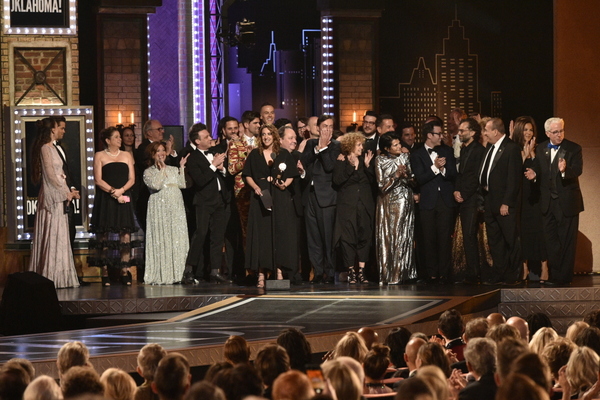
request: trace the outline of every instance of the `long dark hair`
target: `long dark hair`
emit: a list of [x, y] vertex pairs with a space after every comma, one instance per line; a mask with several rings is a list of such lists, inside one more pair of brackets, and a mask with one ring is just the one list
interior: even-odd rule
[[55, 119], [49, 117], [36, 121], [37, 132], [37, 136], [33, 144], [31, 156], [32, 157], [31, 174], [31, 179], [34, 184], [38, 184], [41, 182], [42, 170], [41, 150], [43, 145], [47, 144], [52, 140], [51, 135], [52, 129], [56, 127], [57, 123]]

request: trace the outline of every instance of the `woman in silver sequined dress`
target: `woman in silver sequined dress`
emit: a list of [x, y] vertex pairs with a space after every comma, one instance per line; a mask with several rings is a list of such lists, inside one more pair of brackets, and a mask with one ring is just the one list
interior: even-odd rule
[[409, 153], [402, 153], [400, 139], [396, 134], [383, 134], [380, 139], [380, 147], [382, 154], [376, 158], [375, 169], [379, 189], [376, 212], [376, 243], [377, 257], [380, 276], [380, 285], [387, 284], [400, 284], [417, 278], [417, 274], [413, 251], [414, 215], [414, 206], [413, 191], [409, 183], [411, 174]]
[[165, 143], [155, 142], [148, 146], [146, 150], [150, 152], [152, 165], [144, 171], [143, 178], [151, 193], [148, 205], [145, 250], [145, 283], [150, 284], [172, 284], [178, 282], [182, 279], [189, 246], [186, 217], [181, 190], [186, 187], [184, 169], [187, 160], [187, 156], [181, 159], [179, 168], [165, 165], [166, 151]]

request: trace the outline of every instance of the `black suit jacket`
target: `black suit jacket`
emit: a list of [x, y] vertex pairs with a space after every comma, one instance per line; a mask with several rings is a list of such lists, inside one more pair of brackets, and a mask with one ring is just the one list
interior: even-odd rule
[[[299, 177], [293, 180], [291, 187], [289, 188], [291, 193], [297, 217], [303, 216], [302, 193], [306, 185], [306, 180]], [[294, 159], [296, 163], [301, 159], [302, 153], [301, 153], [295, 149], [291, 154]]]
[[374, 156], [378, 155], [377, 154], [378, 145], [380, 136], [379, 136], [377, 132], [376, 131], [374, 138], [371, 140], [367, 139], [364, 146], [364, 152], [365, 154], [369, 150], [373, 152]]
[[455, 183], [455, 191], [459, 191], [465, 203], [475, 195], [477, 194], [479, 187], [479, 173], [481, 169], [481, 165], [486, 154], [485, 148], [477, 141], [474, 141], [467, 146], [462, 148], [460, 154], [460, 163]]
[[497, 388], [494, 378], [493, 372], [482, 376], [478, 381], [471, 382], [464, 388], [460, 391], [458, 396], [459, 400], [473, 400], [494, 399], [496, 394]]
[[[219, 170], [214, 171], [210, 168], [210, 164], [207, 158], [198, 150], [191, 152], [186, 164], [188, 172], [194, 183], [195, 194], [193, 204], [198, 205], [209, 205], [221, 202], [228, 203], [230, 199], [230, 194], [223, 175]], [[222, 189], [219, 192], [219, 182]]]
[[438, 196], [441, 196], [444, 202], [447, 207], [455, 207], [456, 203], [453, 196], [454, 188], [454, 182], [457, 173], [456, 168], [456, 162], [451, 148], [443, 144], [434, 148], [439, 157], [446, 157], [445, 175], [440, 173], [436, 175], [431, 168], [433, 163], [427, 149], [423, 146], [413, 152], [410, 157], [412, 169], [419, 186], [421, 196], [419, 204], [419, 208], [425, 210], [430, 210], [435, 208]]
[[332, 179], [334, 166], [340, 151], [340, 145], [338, 141], [332, 140], [326, 149], [315, 155], [315, 148], [318, 143], [318, 139], [309, 139], [302, 155], [301, 161], [306, 171], [306, 178], [307, 186], [302, 198], [304, 207], [308, 204], [308, 194], [311, 188], [311, 182], [312, 182], [319, 207], [327, 207], [335, 205], [337, 200], [337, 193], [333, 185]]
[[58, 144], [57, 142], [56, 147], [61, 147], [65, 153], [65, 157], [63, 157], [63, 155], [58, 148], [55, 149], [58, 153], [63, 163], [63, 171], [66, 177], [66, 182], [69, 188], [73, 187], [77, 190], [79, 191], [80, 189], [80, 184], [74, 180], [70, 172], [67, 160], [66, 159], [66, 152], [59, 143]]
[[[520, 206], [520, 194], [523, 177], [521, 149], [517, 144], [505, 136], [494, 158], [491, 162], [491, 169], [488, 180], [488, 193], [485, 200], [486, 207], [490, 207], [489, 211], [495, 214], [499, 214], [502, 205], [506, 205], [514, 209]], [[485, 158], [492, 145], [489, 144], [486, 150]], [[484, 160], [480, 169], [480, 175], [484, 166]]]
[[[551, 196], [551, 185], [553, 180], [556, 194], [558, 197], [560, 206], [565, 216], [572, 217], [583, 211], [584, 209], [583, 201], [578, 179], [582, 172], [583, 167], [582, 152], [581, 146], [564, 138], [555, 157], [551, 168], [550, 159], [551, 159], [550, 150], [547, 146], [549, 142], [548, 140], [537, 146], [536, 153], [536, 159], [534, 165], [534, 169], [536, 173], [536, 178], [540, 183], [541, 196], [540, 203], [541, 210], [544, 214], [548, 212]], [[564, 179], [558, 170], [558, 158], [564, 158], [566, 162], [566, 167]]]

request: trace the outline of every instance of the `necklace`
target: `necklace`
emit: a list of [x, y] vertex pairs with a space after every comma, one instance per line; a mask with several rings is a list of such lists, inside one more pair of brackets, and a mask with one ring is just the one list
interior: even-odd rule
[[106, 153], [112, 157], [116, 157], [120, 154], [120, 150], [119, 148], [116, 154], [112, 154], [108, 149], [108, 148], [104, 150]]

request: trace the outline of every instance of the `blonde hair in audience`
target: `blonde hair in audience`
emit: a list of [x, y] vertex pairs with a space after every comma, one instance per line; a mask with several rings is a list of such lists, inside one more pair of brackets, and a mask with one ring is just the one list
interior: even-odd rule
[[417, 370], [417, 376], [424, 380], [429, 387], [434, 391], [435, 397], [439, 400], [444, 400], [449, 399], [450, 395], [447, 380], [442, 370], [437, 366], [433, 365], [429, 365], [421, 368]]
[[59, 377], [67, 372], [69, 368], [76, 366], [91, 366], [89, 359], [89, 350], [81, 341], [74, 341], [73, 342], [69, 342], [62, 346], [57, 355], [57, 364], [59, 375]]
[[342, 356], [347, 356], [352, 358], [356, 360], [361, 363], [363, 362], [365, 357], [368, 352], [366, 345], [363, 338], [359, 334], [355, 332], [347, 332], [338, 342], [335, 347], [333, 353], [333, 357], [336, 358]]
[[572, 352], [566, 367], [566, 376], [568, 381], [571, 386], [573, 395], [579, 392], [588, 388], [595, 383], [598, 378], [599, 364], [600, 358], [593, 350], [585, 346], [577, 348]]
[[136, 385], [132, 377], [123, 370], [116, 368], [109, 368], [102, 373], [100, 380], [104, 388], [104, 397], [108, 400], [133, 400], [135, 395]]
[[46, 375], [42, 375], [33, 380], [27, 387], [23, 395], [23, 400], [61, 400], [64, 398], [60, 387], [54, 379]]
[[529, 347], [531, 351], [539, 355], [541, 355], [545, 347], [550, 343], [556, 340], [559, 336], [553, 328], [549, 327], [541, 327], [533, 336], [529, 344]]
[[322, 364], [322, 366], [325, 378], [329, 379], [336, 393], [338, 399], [349, 400], [359, 400], [362, 398], [363, 390], [363, 385], [356, 373], [348, 366], [339, 360], [335, 359]]
[[151, 343], [144, 346], [140, 351], [137, 358], [137, 372], [148, 382], [153, 381], [155, 372], [158, 365], [161, 359], [167, 355], [167, 353], [161, 345], [155, 343]]
[[583, 321], [576, 321], [568, 327], [565, 337], [570, 340], [574, 342], [578, 334], [584, 329], [590, 326], [589, 325], [589, 324]]

